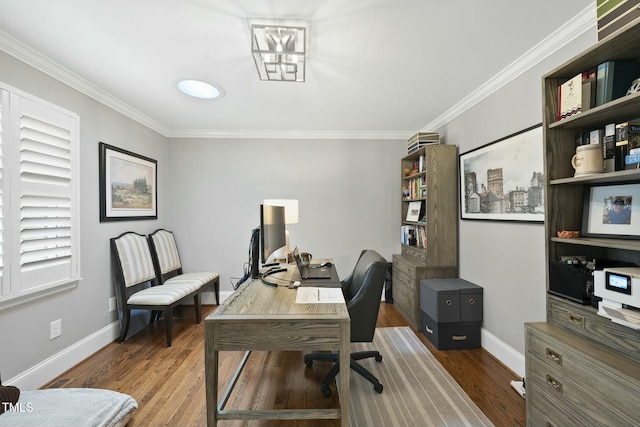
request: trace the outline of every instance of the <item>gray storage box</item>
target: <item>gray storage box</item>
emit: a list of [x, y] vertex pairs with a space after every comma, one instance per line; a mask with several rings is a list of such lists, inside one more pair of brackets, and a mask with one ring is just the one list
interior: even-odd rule
[[421, 312], [422, 321], [422, 332], [438, 350], [450, 350], [479, 348], [481, 344], [481, 322], [466, 322], [444, 323], [439, 323], [434, 320], [423, 311]]
[[441, 323], [456, 322], [465, 322], [482, 321], [483, 317], [483, 288], [477, 285], [460, 278], [455, 278], [451, 279], [424, 279], [420, 281], [420, 309], [437, 322]]
[[422, 332], [439, 350], [470, 348], [480, 348], [480, 331], [483, 318], [483, 288], [479, 286], [460, 278], [450, 279], [424, 279], [420, 281], [420, 305], [422, 321]]

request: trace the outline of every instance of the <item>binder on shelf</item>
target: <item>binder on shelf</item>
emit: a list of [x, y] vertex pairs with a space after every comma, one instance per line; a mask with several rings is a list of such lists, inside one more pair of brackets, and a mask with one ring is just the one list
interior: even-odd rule
[[640, 62], [636, 61], [608, 61], [598, 65], [596, 76], [596, 107], [624, 96], [629, 88], [632, 82], [640, 76]]

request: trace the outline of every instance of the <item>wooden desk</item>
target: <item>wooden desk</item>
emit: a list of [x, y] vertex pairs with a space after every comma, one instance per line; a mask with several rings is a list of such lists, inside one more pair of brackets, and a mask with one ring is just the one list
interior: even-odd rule
[[[273, 287], [263, 284], [260, 279], [245, 282], [219, 307], [205, 319], [205, 367], [207, 422], [209, 427], [217, 426], [217, 420], [245, 419], [341, 419], [341, 427], [349, 426], [350, 318], [345, 303], [335, 304], [295, 304], [296, 290], [289, 289], [283, 281], [283, 286]], [[270, 350], [278, 351], [293, 350], [311, 351], [316, 350], [338, 350], [340, 354], [340, 383], [339, 391], [340, 408], [335, 409], [225, 410], [225, 404], [251, 350], [261, 351]], [[218, 383], [219, 351], [240, 351], [247, 351], [227, 390], [219, 400]], [[293, 265], [282, 276], [296, 280], [297, 269]]]

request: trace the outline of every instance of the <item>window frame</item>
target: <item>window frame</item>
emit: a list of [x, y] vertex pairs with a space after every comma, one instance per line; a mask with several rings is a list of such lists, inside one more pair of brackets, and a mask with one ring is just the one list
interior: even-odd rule
[[[0, 229], [0, 310], [77, 287], [80, 280], [80, 181], [79, 177], [80, 125], [79, 116], [75, 113], [0, 82]], [[58, 259], [43, 255], [39, 267], [30, 269], [21, 265], [21, 254], [26, 240], [22, 240], [23, 204], [22, 186], [28, 186], [21, 163], [24, 157], [21, 153], [27, 143], [20, 139], [26, 134], [21, 129], [21, 118], [25, 112], [46, 124], [43, 128], [55, 126], [68, 133], [68, 148], [68, 185], [57, 183], [63, 196], [59, 198], [67, 201], [69, 235], [63, 237], [71, 251]], [[45, 213], [38, 218], [43, 222], [54, 221], [54, 227], [42, 226], [45, 234], [55, 233], [51, 240], [59, 240], [58, 231], [65, 215], [45, 215], [61, 208], [46, 203], [38, 209]], [[56, 182], [51, 175], [45, 173], [37, 187], [43, 188]], [[44, 253], [51, 253], [57, 246], [47, 246], [46, 237], [39, 237], [45, 242]], [[42, 132], [45, 138], [53, 139], [58, 138], [54, 133]], [[35, 198], [50, 199], [46, 194], [38, 194]], [[54, 269], [55, 264], [56, 275], [48, 276], [47, 272]], [[29, 279], [26, 275], [38, 273]]]

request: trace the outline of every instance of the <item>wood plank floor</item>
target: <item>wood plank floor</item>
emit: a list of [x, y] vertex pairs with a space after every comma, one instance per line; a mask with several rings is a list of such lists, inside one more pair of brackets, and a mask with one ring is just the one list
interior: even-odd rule
[[[108, 345], [42, 388], [69, 387], [90, 387], [111, 389], [129, 394], [138, 401], [139, 406], [128, 426], [133, 427], [177, 426], [206, 426], [204, 371], [204, 322], [195, 325], [193, 310], [185, 306], [176, 310], [173, 345], [170, 349], [166, 347], [162, 322], [142, 331], [122, 344], [115, 342]], [[228, 404], [229, 408], [267, 408], [338, 407], [336, 393], [330, 398], [323, 398], [319, 388], [320, 381], [329, 368], [329, 364], [317, 363], [309, 370], [304, 365], [301, 352], [253, 352]], [[478, 406], [497, 427], [525, 426], [525, 401], [510, 387], [510, 381], [519, 378], [483, 349], [448, 351], [438, 351], [422, 334], [417, 333], [421, 340]], [[307, 420], [303, 421], [250, 421], [220, 422], [219, 426], [288, 426], [311, 427], [339, 426], [341, 422], [334, 420]], [[221, 392], [226, 387], [243, 353], [239, 352], [225, 352], [221, 358], [220, 374]], [[378, 327], [409, 326], [392, 304], [382, 303], [378, 319]], [[216, 306], [203, 307], [203, 317], [210, 313]]]

